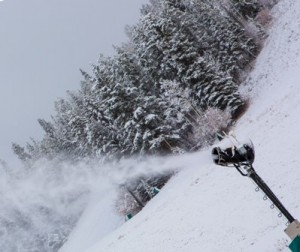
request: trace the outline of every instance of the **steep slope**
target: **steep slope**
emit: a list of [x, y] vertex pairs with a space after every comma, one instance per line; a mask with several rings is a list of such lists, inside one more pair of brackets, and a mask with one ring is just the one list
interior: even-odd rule
[[[255, 185], [248, 179], [243, 177], [234, 169], [219, 167], [213, 164], [210, 157], [210, 150], [168, 159], [162, 164], [155, 162], [151, 165], [163, 168], [167, 166], [182, 169], [149, 204], [136, 216], [105, 236], [99, 235], [99, 241], [96, 237], [88, 242], [84, 234], [96, 229], [87, 221], [100, 218], [96, 211], [90, 211], [91, 215], [84, 217], [73, 233], [69, 241], [61, 251], [66, 252], [84, 251], [89, 252], [146, 252], [160, 251], [164, 252], [229, 251], [265, 252], [284, 251], [289, 251], [286, 246], [289, 242], [284, 232], [286, 222], [285, 218], [277, 218], [278, 210], [269, 208], [272, 203], [263, 201], [263, 194], [255, 191]], [[298, 129], [300, 119], [300, 1], [288, 0], [281, 0], [279, 4], [273, 9], [275, 17], [269, 36], [244, 89], [244, 93], [251, 98], [250, 108], [235, 127], [234, 130], [237, 136], [248, 137], [253, 140], [256, 150], [255, 168], [296, 218], [300, 219], [300, 175], [299, 168], [300, 158], [299, 154], [300, 136]], [[110, 218], [103, 214], [102, 219]], [[111, 217], [112, 222], [118, 217]], [[101, 225], [97, 228], [101, 230]]]

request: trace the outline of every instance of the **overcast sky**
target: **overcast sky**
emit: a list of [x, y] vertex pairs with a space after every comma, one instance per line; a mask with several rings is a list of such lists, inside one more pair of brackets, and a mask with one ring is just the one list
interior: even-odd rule
[[118, 45], [126, 41], [125, 26], [135, 24], [139, 17], [139, 9], [148, 0], [4, 0], [0, 1], [0, 123], [0, 158], [6, 160], [9, 164], [14, 158], [11, 149], [11, 142], [16, 142], [23, 145], [31, 137], [37, 138], [41, 137], [42, 132], [37, 122], [38, 117], [48, 119], [54, 110], [54, 101], [59, 97], [65, 97], [66, 90], [77, 90], [82, 79], [79, 70], [81, 68], [89, 72], [91, 63], [95, 63], [100, 53], [111, 56], [114, 52], [112, 45]]

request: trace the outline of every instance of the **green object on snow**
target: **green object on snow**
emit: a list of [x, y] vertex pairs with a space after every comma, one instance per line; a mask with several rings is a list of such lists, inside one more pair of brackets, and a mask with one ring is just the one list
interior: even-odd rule
[[126, 220], [129, 220], [134, 216], [130, 213], [126, 215]]
[[289, 248], [290, 248], [292, 252], [300, 252], [300, 236], [297, 236], [292, 242], [289, 246]]
[[155, 195], [159, 193], [160, 191], [157, 187], [153, 187], [152, 190], [153, 194]]

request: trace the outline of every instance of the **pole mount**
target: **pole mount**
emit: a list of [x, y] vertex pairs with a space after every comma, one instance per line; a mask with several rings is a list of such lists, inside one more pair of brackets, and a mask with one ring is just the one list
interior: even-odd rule
[[291, 222], [285, 230], [284, 230], [286, 234], [290, 237], [291, 240], [293, 240], [298, 236], [300, 236], [300, 223], [296, 218], [292, 223]]

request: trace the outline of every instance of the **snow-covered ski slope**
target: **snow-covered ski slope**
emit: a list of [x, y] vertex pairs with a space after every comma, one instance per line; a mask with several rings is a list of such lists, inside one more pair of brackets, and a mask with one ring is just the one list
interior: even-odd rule
[[[286, 245], [290, 242], [283, 231], [286, 227], [286, 219], [278, 217], [278, 210], [270, 208], [271, 201], [263, 201], [263, 192], [255, 192], [256, 185], [249, 179], [241, 176], [235, 169], [217, 166], [212, 163], [209, 150], [169, 159], [168, 164], [182, 169], [144, 209], [132, 219], [105, 235], [96, 235], [103, 228], [98, 220], [102, 218], [110, 222], [116, 222], [115, 218], [96, 208], [85, 213], [65, 246], [60, 252], [200, 252], [213, 252], [217, 251], [232, 252], [238, 251], [253, 252], [264, 252], [289, 251]], [[250, 96], [250, 108], [233, 129], [237, 137], [251, 137], [256, 149], [256, 158], [254, 164], [255, 169], [267, 183], [295, 218], [300, 219], [300, 63], [300, 0], [281, 0], [273, 10], [274, 18], [269, 36], [244, 89], [244, 93]]]

